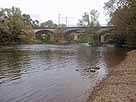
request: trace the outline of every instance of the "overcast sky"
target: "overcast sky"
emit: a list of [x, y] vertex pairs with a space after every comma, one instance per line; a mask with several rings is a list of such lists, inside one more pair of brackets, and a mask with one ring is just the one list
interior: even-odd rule
[[67, 15], [68, 19], [68, 24], [71, 25], [76, 25], [78, 21], [79, 18], [80, 20], [84, 12], [88, 12], [92, 10], [90, 9], [95, 9], [99, 11], [100, 15], [99, 19], [101, 24], [105, 24], [107, 19], [104, 12], [103, 5], [104, 7], [104, 2], [109, 1], [107, 0], [0, 0], [0, 8], [8, 8], [13, 6], [18, 7], [22, 10], [23, 13], [27, 13], [31, 15], [33, 19], [37, 19], [41, 21], [40, 22], [49, 20], [50, 19], [54, 21], [56, 24], [58, 21], [58, 14], [60, 13], [62, 18], [61, 19], [61, 23], [65, 23], [66, 20], [64, 19]]

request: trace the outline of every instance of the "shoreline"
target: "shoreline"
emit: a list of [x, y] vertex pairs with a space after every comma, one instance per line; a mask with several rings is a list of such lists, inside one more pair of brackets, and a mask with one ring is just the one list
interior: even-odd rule
[[126, 58], [118, 65], [114, 67], [109, 68], [109, 73], [106, 79], [105, 79], [97, 86], [94, 89], [89, 97], [89, 102], [136, 102], [136, 50], [134, 50], [129, 52], [128, 51]]

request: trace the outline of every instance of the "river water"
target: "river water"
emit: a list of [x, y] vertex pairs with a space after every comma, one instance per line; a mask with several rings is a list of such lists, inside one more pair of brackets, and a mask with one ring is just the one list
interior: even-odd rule
[[[48, 45], [36, 44], [34, 45], [27, 45], [11, 46], [1, 47], [0, 50], [0, 102], [87, 102], [88, 96], [92, 90], [94, 86], [96, 86], [104, 77], [105, 79], [109, 67], [119, 64], [125, 57], [125, 49], [116, 49], [112, 47], [93, 47], [87, 46], [83, 44], [76, 45]], [[88, 71], [95, 66], [100, 67], [100, 69], [95, 69], [95, 72]]]

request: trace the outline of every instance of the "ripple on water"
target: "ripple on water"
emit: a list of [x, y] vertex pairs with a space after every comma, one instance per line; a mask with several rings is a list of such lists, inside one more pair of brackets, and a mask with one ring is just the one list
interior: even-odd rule
[[[95, 47], [95, 48], [83, 45], [66, 45], [68, 46], [60, 45], [42, 45], [38, 44], [36, 45], [23, 45], [6, 47], [2, 47], [0, 50], [0, 102], [36, 102], [40, 101], [41, 102], [86, 102], [88, 90], [92, 89], [96, 84], [99, 81], [106, 76], [107, 72], [107, 68], [114, 62], [118, 59], [118, 61], [123, 59], [125, 55], [125, 51], [119, 50], [113, 48], [99, 47]], [[92, 73], [89, 68], [95, 67], [93, 66], [98, 66], [101, 68]]]

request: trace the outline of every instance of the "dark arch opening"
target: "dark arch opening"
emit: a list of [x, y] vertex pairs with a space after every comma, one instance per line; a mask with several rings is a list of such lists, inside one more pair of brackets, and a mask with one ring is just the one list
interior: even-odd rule
[[54, 32], [47, 30], [41, 30], [39, 31], [38, 31], [35, 33], [36, 39], [44, 43], [50, 43], [51, 41], [51, 36], [54, 36]]
[[112, 34], [113, 30], [112, 28], [108, 28], [110, 29], [105, 29], [99, 32], [98, 31], [99, 37], [99, 42], [102, 44], [106, 43], [111, 44], [113, 44], [113, 38], [111, 34]]
[[73, 30], [69, 30], [65, 31], [64, 36], [65, 40], [69, 42], [67, 43], [71, 43], [75, 42], [75, 38], [74, 35], [77, 34], [78, 36], [79, 32], [80, 34], [82, 29], [71, 29]]

